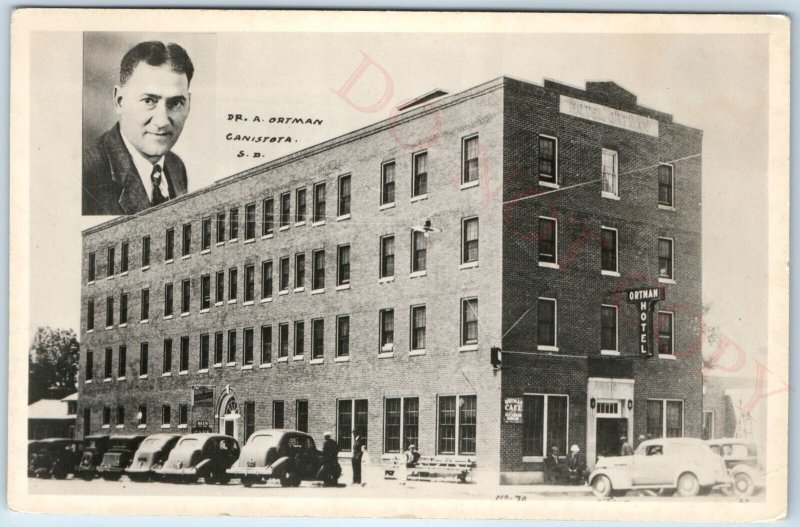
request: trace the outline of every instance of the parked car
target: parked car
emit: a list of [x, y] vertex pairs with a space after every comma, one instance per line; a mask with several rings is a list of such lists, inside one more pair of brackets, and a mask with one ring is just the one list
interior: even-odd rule
[[100, 435], [86, 436], [83, 440], [83, 452], [81, 456], [79, 464], [75, 468], [75, 476], [90, 481], [97, 475], [96, 469], [108, 449], [110, 436]]
[[138, 482], [149, 480], [154, 470], [160, 468], [164, 463], [172, 450], [181, 436], [176, 434], [167, 434], [163, 433], [148, 436], [141, 444], [134, 454], [132, 464], [125, 470], [130, 480]]
[[589, 477], [589, 481], [595, 496], [600, 497], [624, 495], [628, 490], [647, 489], [658, 489], [669, 495], [676, 490], [680, 496], [694, 496], [700, 493], [707, 494], [713, 487], [730, 485], [730, 481], [725, 464], [702, 440], [691, 438], [661, 438], [642, 442], [632, 456], [601, 457]]
[[190, 482], [197, 482], [201, 476], [207, 484], [220, 483], [228, 483], [230, 478], [226, 471], [239, 458], [240, 448], [236, 439], [226, 435], [202, 433], [184, 435], [172, 450], [163, 466], [153, 471], [158, 475], [169, 481]]
[[29, 463], [28, 472], [29, 476], [44, 478], [64, 479], [73, 472], [80, 459], [82, 450], [82, 442], [73, 439], [57, 438], [38, 440], [34, 445], [29, 445]]
[[721, 456], [726, 465], [732, 484], [728, 491], [744, 497], [752, 495], [757, 488], [764, 487], [764, 466], [759, 454], [756, 443], [743, 439], [725, 438], [705, 441], [713, 452]]
[[[283, 487], [298, 486], [302, 480], [319, 480], [320, 470], [322, 463], [322, 453], [316, 448], [313, 438], [308, 434], [294, 430], [264, 429], [253, 433], [244, 447], [237, 463], [227, 471], [229, 476], [238, 477], [244, 486], [248, 487], [256, 483], [265, 481], [271, 478], [278, 479]], [[337, 480], [341, 473], [341, 467], [337, 467]]]
[[119, 480], [125, 470], [132, 462], [134, 453], [146, 436], [142, 435], [112, 435], [110, 437], [108, 450], [103, 456], [101, 463], [97, 467], [97, 471], [104, 480], [111, 481]]

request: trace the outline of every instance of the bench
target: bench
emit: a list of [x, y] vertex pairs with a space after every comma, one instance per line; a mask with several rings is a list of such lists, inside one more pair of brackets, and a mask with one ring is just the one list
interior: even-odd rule
[[[421, 456], [415, 467], [408, 468], [408, 480], [425, 481], [451, 481], [465, 483], [471, 480], [471, 474], [476, 465], [475, 461], [468, 459], [458, 459], [446, 456]], [[397, 479], [402, 472], [405, 461], [405, 455], [383, 455], [384, 479]]]

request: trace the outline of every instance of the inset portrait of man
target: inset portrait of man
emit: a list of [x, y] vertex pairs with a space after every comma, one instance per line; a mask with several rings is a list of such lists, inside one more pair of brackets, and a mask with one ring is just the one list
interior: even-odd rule
[[190, 86], [194, 71], [193, 63], [184, 48], [177, 44], [158, 41], [148, 41], [137, 44], [123, 56], [119, 70], [119, 83], [113, 87], [114, 107], [119, 121], [95, 141], [85, 145], [83, 153], [82, 204], [82, 215], [131, 215], [187, 193], [188, 183], [184, 162], [171, 150], [179, 138], [189, 114], [191, 97]]

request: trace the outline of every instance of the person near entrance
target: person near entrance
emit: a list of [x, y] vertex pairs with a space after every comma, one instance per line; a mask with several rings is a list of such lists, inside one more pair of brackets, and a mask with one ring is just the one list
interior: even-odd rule
[[562, 484], [568, 481], [569, 471], [564, 459], [559, 454], [559, 449], [557, 446], [553, 446], [550, 453], [544, 462], [544, 478], [546, 484]]
[[322, 457], [321, 478], [325, 487], [335, 486], [339, 476], [338, 471], [339, 467], [338, 462], [338, 458], [339, 448], [337, 444], [332, 438], [330, 432], [326, 432], [322, 435], [324, 439], [322, 451]]
[[353, 431], [354, 437], [352, 463], [353, 478], [352, 482], [355, 486], [357, 484], [363, 486], [361, 468], [363, 458], [366, 447], [366, 440], [355, 430]]
[[627, 440], [627, 436], [624, 435], [620, 437], [621, 448], [620, 446], [620, 456], [626, 456], [633, 455], [633, 448]]
[[577, 444], [573, 444], [567, 457], [566, 463], [568, 472], [568, 482], [573, 485], [579, 485], [585, 483], [587, 474], [585, 456], [581, 453], [580, 448]]

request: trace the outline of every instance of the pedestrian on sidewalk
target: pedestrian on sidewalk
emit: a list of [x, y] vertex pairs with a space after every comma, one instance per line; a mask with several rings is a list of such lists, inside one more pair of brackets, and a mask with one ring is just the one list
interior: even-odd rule
[[352, 463], [353, 479], [352, 481], [353, 485], [362, 485], [362, 474], [361, 470], [363, 455], [366, 448], [366, 441], [359, 433], [354, 430], [353, 432], [354, 436]]
[[404, 453], [404, 460], [401, 461], [402, 474], [401, 472], [402, 479], [401, 484], [405, 484], [408, 480], [409, 470], [415, 468], [420, 457], [420, 455], [415, 445], [412, 443]]

